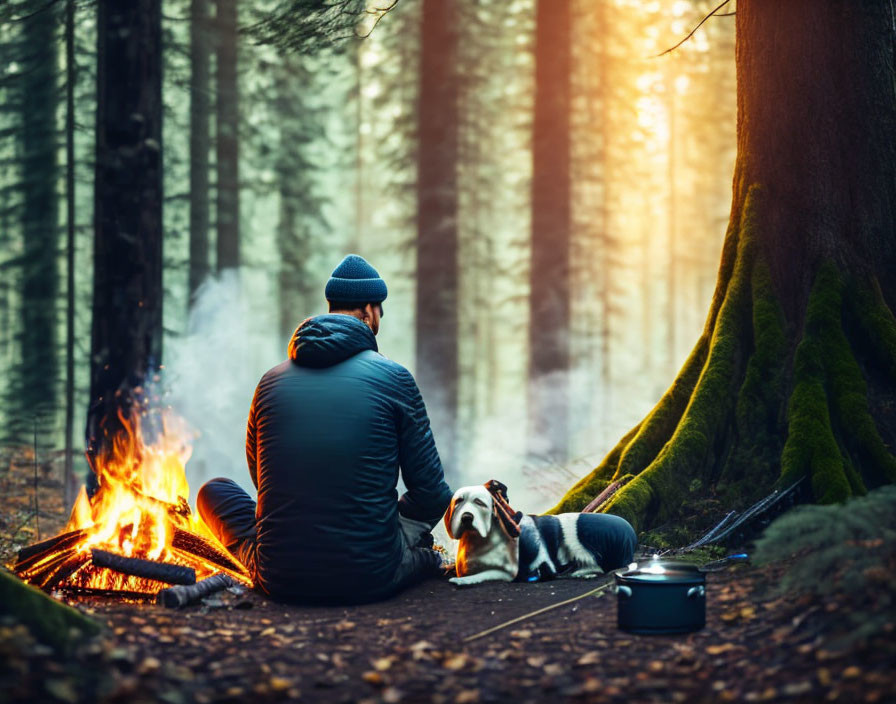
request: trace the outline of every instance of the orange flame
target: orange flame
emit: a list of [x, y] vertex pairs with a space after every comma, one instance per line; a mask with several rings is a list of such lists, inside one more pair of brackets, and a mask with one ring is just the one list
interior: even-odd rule
[[[196, 569], [197, 581], [221, 571], [221, 567], [172, 546], [173, 533], [178, 528], [197, 535], [226, 555], [226, 550], [211, 533], [199, 516], [191, 513], [188, 502], [189, 488], [184, 468], [191, 454], [190, 433], [185, 422], [168, 409], [157, 414], [161, 428], [150, 443], [145, 442], [139, 414], [128, 420], [119, 412], [122, 430], [113, 437], [111, 450], [97, 458], [96, 469], [99, 488], [91, 499], [82, 486], [65, 531], [85, 530], [86, 534], [76, 548], [87, 555], [91, 548], [98, 548], [122, 555], [188, 566]], [[168, 585], [144, 578], [120, 574], [88, 563], [63, 582], [69, 586], [147, 593], [154, 593]], [[248, 574], [225, 571], [248, 584]]]

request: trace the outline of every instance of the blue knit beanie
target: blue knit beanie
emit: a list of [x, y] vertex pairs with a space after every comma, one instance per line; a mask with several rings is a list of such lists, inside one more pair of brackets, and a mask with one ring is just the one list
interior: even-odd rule
[[387, 288], [385, 282], [374, 268], [361, 256], [354, 254], [348, 254], [333, 271], [325, 289], [325, 298], [329, 301], [361, 303], [380, 303], [387, 298]]

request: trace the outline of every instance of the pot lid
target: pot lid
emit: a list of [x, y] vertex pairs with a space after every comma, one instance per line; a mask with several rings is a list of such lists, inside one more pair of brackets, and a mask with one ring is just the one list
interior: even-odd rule
[[691, 563], [677, 562], [661, 562], [654, 559], [641, 564], [632, 563], [627, 571], [617, 574], [617, 580], [621, 582], [629, 581], [639, 583], [705, 583], [705, 576], [698, 566]]

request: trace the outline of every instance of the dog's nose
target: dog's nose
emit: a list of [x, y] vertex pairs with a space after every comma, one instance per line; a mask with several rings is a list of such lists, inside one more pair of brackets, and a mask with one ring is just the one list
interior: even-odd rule
[[472, 523], [474, 518], [472, 514], [473, 513], [465, 512], [461, 515], [461, 522], [464, 523]]

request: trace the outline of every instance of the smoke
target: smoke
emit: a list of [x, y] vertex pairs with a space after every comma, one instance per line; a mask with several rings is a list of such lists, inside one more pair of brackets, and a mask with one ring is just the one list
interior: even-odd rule
[[193, 501], [202, 483], [213, 477], [226, 477], [234, 480], [254, 496], [245, 457], [245, 437], [247, 416], [256, 385], [264, 372], [283, 359], [285, 351], [277, 349], [276, 331], [272, 325], [269, 332], [257, 329], [258, 314], [253, 315], [236, 271], [226, 271], [218, 278], [210, 278], [199, 289], [189, 317], [186, 334], [168, 342], [166, 348], [167, 362], [163, 379], [172, 406], [188, 422], [195, 432], [192, 457], [185, 467]]

